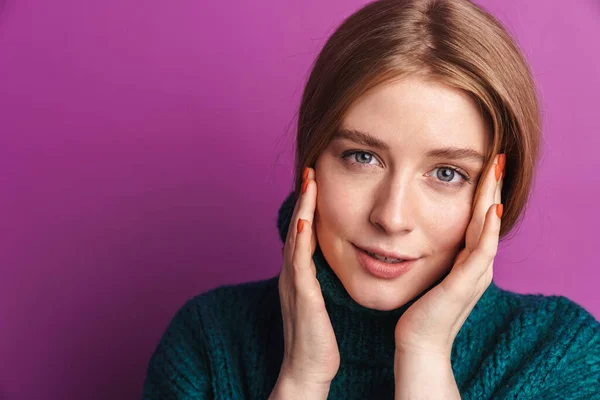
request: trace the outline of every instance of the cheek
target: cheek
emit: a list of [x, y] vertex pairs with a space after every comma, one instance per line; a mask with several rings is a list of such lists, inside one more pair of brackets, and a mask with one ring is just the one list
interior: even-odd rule
[[428, 208], [426, 228], [431, 243], [435, 245], [439, 249], [445, 250], [450, 249], [454, 249], [463, 241], [470, 218], [470, 203], [465, 202], [463, 203], [458, 202], [456, 203], [450, 203], [433, 205]]
[[351, 179], [343, 174], [337, 173], [334, 166], [324, 165], [318, 170], [317, 181], [317, 214], [316, 216], [318, 233], [337, 236], [348, 237], [355, 223], [360, 220], [368, 192], [356, 179]]
[[317, 222], [320, 229], [327, 231], [340, 233], [344, 228], [351, 224], [353, 219], [356, 218], [357, 202], [358, 200], [356, 195], [351, 195], [354, 191], [339, 180], [331, 179], [332, 180], [320, 179], [318, 184], [317, 205]]

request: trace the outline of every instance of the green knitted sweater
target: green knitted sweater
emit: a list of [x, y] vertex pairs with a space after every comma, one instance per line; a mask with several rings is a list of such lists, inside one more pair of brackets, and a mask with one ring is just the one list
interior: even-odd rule
[[[501, 289], [493, 282], [476, 305], [456, 337], [451, 356], [453, 372], [463, 399], [600, 399], [600, 323], [582, 307], [565, 297], [534, 294], [519, 294]], [[238, 399], [267, 399], [277, 380], [282, 359], [283, 345], [282, 321], [278, 290], [278, 276], [267, 280], [219, 287], [192, 298], [178, 310], [151, 356], [143, 389], [143, 400]], [[394, 399], [394, 327], [402, 313], [428, 289], [400, 309], [389, 311], [372, 310], [361, 306], [349, 296], [317, 247], [314, 257], [318, 278], [337, 339], [341, 358], [340, 368], [330, 387], [329, 399]], [[278, 225], [280, 236], [284, 241], [295, 198], [290, 194], [279, 211]]]

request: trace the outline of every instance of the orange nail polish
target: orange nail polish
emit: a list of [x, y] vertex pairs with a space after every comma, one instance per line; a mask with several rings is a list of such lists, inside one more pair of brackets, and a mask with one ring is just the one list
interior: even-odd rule
[[307, 179], [309, 172], [308, 166], [307, 168], [306, 166], [303, 172], [302, 179], [305, 180]]
[[302, 219], [298, 219], [297, 228], [297, 232], [300, 233], [302, 232], [304, 225], [304, 221]]
[[501, 164], [496, 164], [495, 169], [495, 173], [496, 181], [499, 181], [502, 174], [502, 169], [500, 165]]
[[309, 181], [307, 180], [305, 180], [302, 186], [302, 193], [304, 194], [306, 192]]
[[506, 162], [506, 154], [502, 153], [504, 154], [500, 154], [499, 159], [499, 164], [501, 167], [503, 173], [505, 168]]
[[496, 209], [496, 213], [499, 219], [500, 217], [501, 219], [503, 212], [503, 204], [497, 204]]

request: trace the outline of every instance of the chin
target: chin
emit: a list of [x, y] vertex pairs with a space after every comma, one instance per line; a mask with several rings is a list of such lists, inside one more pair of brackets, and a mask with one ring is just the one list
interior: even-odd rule
[[410, 286], [410, 282], [400, 282], [383, 281], [369, 277], [359, 276], [350, 277], [351, 282], [345, 282], [345, 279], [340, 279], [345, 289], [353, 300], [362, 306], [371, 309], [382, 311], [390, 311], [402, 307], [414, 297], [407, 290]]

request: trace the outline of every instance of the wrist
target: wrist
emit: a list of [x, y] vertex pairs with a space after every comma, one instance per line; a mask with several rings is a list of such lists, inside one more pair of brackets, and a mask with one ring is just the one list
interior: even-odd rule
[[407, 358], [418, 358], [439, 360], [442, 361], [446, 360], [450, 361], [451, 355], [452, 345], [440, 347], [440, 346], [433, 347], [429, 345], [416, 345], [396, 344], [395, 351], [396, 358], [402, 357]]
[[395, 399], [437, 399], [441, 398], [448, 399], [460, 399], [460, 394], [455, 380], [449, 355], [434, 353], [421, 353], [396, 351], [394, 365], [395, 387]]
[[289, 400], [300, 399], [327, 399], [330, 387], [330, 383], [311, 383], [298, 380], [291, 376], [284, 374], [280, 374], [273, 390], [268, 400], [291, 399]]

